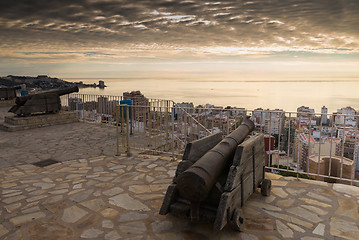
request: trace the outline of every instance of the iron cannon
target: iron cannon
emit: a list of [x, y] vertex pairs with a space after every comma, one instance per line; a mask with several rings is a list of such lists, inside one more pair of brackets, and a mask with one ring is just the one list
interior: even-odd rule
[[16, 97], [16, 90], [22, 89], [21, 88], [20, 86], [16, 86], [14, 87], [0, 87], [0, 101], [1, 99], [8, 100], [12, 99]]
[[160, 212], [163, 215], [170, 213], [173, 215], [187, 218], [193, 221], [201, 221], [214, 222], [214, 229], [220, 231], [228, 222], [237, 230], [241, 231], [244, 219], [241, 208], [250, 195], [255, 192], [257, 187], [261, 187], [261, 194], [267, 197], [270, 193], [271, 184], [270, 180], [264, 179], [265, 156], [264, 141], [264, 134], [258, 134], [244, 141], [254, 129], [254, 124], [251, 120], [245, 119], [239, 127], [223, 139], [220, 133], [209, 136], [191, 143], [187, 144], [182, 160], [178, 165], [172, 184], [168, 187]]
[[29, 116], [35, 113], [58, 113], [61, 109], [61, 103], [60, 96], [80, 91], [76, 85], [75, 87], [71, 87], [57, 90], [51, 90], [34, 94], [27, 95], [16, 98], [15, 103], [16, 105], [9, 109], [9, 112], [15, 113], [19, 116]]

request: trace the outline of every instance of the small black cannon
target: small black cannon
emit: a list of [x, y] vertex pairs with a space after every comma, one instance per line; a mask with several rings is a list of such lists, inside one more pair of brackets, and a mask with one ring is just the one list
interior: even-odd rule
[[10, 100], [16, 97], [16, 90], [22, 89], [21, 88], [20, 86], [16, 86], [14, 87], [0, 87], [0, 100], [4, 99], [5, 100]]
[[220, 231], [228, 222], [237, 230], [241, 231], [244, 220], [241, 210], [241, 208], [250, 195], [255, 191], [257, 187], [261, 187], [261, 192], [263, 196], [269, 196], [271, 187], [271, 181], [264, 178], [265, 157], [264, 140], [264, 134], [257, 135], [245, 141], [244, 140], [254, 128], [254, 123], [246, 118], [236, 130], [222, 140], [221, 134], [215, 134], [187, 144], [183, 159], [179, 164], [172, 184], [168, 188], [162, 206], [160, 210], [160, 214], [164, 215], [168, 213], [177, 216], [191, 219], [193, 221], [198, 221], [214, 222], [214, 229]]
[[58, 90], [52, 90], [34, 94], [27, 95], [25, 96], [17, 97], [15, 101], [16, 105], [10, 108], [9, 112], [13, 112], [19, 116], [29, 116], [35, 113], [58, 113], [61, 109], [61, 103], [60, 96], [67, 94], [73, 93], [74, 92], [78, 92], [79, 90], [77, 86], [71, 87]]

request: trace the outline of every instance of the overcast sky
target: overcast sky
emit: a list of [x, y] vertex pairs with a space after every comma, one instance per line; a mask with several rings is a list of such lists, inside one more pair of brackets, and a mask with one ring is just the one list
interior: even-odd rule
[[144, 77], [150, 74], [156, 77], [173, 75], [182, 76], [186, 75], [228, 77], [228, 78], [277, 79], [287, 78], [294, 79], [326, 78], [331, 79], [359, 79], [359, 0], [291, 0], [213, 1], [127, 0], [0, 0], [0, 75], [17, 74], [33, 75], [38, 74], [47, 74], [62, 77]]

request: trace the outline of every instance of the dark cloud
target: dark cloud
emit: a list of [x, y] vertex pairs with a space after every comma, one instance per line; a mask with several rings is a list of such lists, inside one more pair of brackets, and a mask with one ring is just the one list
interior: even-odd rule
[[218, 47], [225, 47], [244, 48], [249, 47], [274, 48], [279, 47], [304, 50], [329, 48], [328, 49], [346, 48], [350, 51], [359, 51], [359, 31], [357, 25], [359, 21], [359, 0], [318, 0], [314, 1], [300, 0], [288, 0], [284, 1], [276, 0], [228, 1], [209, 1], [199, 0], [195, 1], [147, 0], [80, 0], [76, 1], [70, 0], [1, 0], [0, 8], [0, 49], [9, 51], [14, 48], [36, 52], [42, 49], [69, 52], [77, 48], [82, 50], [101, 48], [110, 48], [120, 50], [126, 48], [146, 45], [151, 46], [156, 45], [157, 50], [170, 50], [174, 47], [192, 49]]

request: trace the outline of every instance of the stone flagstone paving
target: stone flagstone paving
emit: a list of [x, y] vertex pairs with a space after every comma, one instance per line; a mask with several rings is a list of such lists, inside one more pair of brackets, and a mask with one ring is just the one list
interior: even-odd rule
[[272, 179], [273, 189], [271, 196], [263, 197], [258, 191], [252, 195], [243, 208], [245, 219], [244, 232], [240, 233], [226, 227], [221, 233], [212, 232], [212, 224], [191, 223], [186, 220], [176, 218], [170, 215], [162, 216], [158, 214], [164, 194], [174, 175], [178, 163], [167, 157], [142, 155], [137, 157], [111, 157], [107, 156], [67, 161], [41, 168], [29, 164], [0, 168], [0, 239], [12, 240], [19, 239], [99, 239], [113, 240], [118, 239], [183, 239], [187, 240], [198, 239], [264, 239], [268, 240], [283, 239], [300, 239], [304, 240], [325, 239], [359, 239], [359, 188], [351, 186], [306, 180], [297, 181], [296, 179], [267, 173], [266, 178]]

